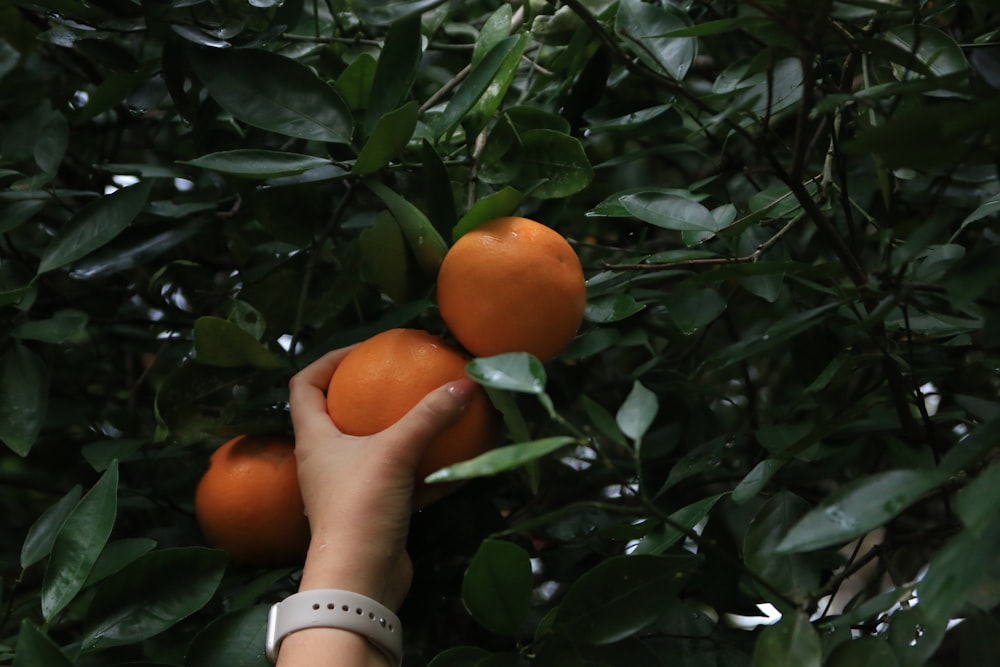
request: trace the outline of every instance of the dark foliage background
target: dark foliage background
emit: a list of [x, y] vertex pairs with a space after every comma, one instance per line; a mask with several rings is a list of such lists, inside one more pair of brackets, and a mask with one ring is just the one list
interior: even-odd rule
[[414, 519], [412, 550], [418, 578], [403, 610], [408, 665], [794, 666], [993, 665], [1000, 654], [1000, 466], [994, 462], [1000, 431], [1000, 180], [996, 142], [1000, 112], [1000, 14], [988, 0], [397, 1], [387, 0], [0, 0], [0, 441], [0, 507], [8, 528], [1, 532], [0, 663], [18, 665], [261, 665], [266, 606], [294, 590], [297, 571], [243, 569], [203, 544], [192, 515], [193, 487], [213, 447], [235, 433], [287, 430], [286, 379], [321, 353], [397, 325], [444, 331], [434, 305], [433, 274], [448, 243], [481, 221], [511, 212], [539, 219], [570, 238], [589, 276], [587, 321], [569, 350], [545, 367], [523, 354], [476, 360], [469, 367], [504, 410], [510, 438], [498, 453], [442, 474], [476, 479]]

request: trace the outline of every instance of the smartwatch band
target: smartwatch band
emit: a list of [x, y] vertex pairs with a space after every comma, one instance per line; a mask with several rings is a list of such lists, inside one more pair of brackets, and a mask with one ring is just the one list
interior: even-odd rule
[[265, 647], [267, 657], [272, 663], [276, 663], [281, 642], [289, 634], [306, 628], [325, 627], [345, 629], [363, 635], [378, 649], [384, 653], [392, 665], [400, 667], [402, 658], [402, 631], [399, 619], [391, 610], [372, 599], [356, 593], [334, 589], [321, 589], [298, 592], [271, 606], [269, 614]]

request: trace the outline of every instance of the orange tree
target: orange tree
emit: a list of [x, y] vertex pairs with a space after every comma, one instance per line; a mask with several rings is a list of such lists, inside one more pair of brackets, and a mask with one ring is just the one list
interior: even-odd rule
[[485, 220], [512, 214], [540, 220], [572, 241], [589, 281], [585, 323], [568, 349], [546, 364], [524, 354], [474, 359], [468, 368], [504, 414], [506, 441], [494, 454], [436, 473], [436, 479], [471, 479], [455, 494], [415, 516], [410, 545], [418, 577], [403, 609], [408, 666], [709, 665], [995, 665], [1000, 641], [1000, 466], [993, 462], [1000, 437], [1000, 182], [997, 146], [1000, 112], [1000, 16], [991, 0], [525, 0], [355, 0], [2, 0], [0, 11], [0, 505], [6, 523], [1, 535], [0, 665], [261, 665], [266, 606], [294, 590], [298, 569], [244, 567], [204, 544], [193, 514], [194, 487], [215, 446], [240, 433], [288, 433], [286, 380], [296, 369], [328, 350], [400, 325], [445, 334], [434, 300], [434, 275], [450, 243]]

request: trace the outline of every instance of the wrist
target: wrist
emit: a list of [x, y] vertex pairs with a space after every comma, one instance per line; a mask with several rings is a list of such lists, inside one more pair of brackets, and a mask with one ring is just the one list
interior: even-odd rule
[[363, 539], [339, 537], [333, 540], [321, 534], [313, 536], [307, 554], [299, 587], [300, 591], [319, 589], [334, 589], [349, 590], [376, 600], [393, 609], [397, 608], [409, 587], [410, 573], [408, 557], [394, 550], [389, 550], [365, 543]]

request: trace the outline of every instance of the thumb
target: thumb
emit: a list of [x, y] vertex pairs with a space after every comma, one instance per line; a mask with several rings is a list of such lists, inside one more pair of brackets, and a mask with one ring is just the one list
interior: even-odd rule
[[467, 378], [463, 378], [444, 385], [430, 392], [415, 406], [394, 424], [383, 432], [401, 454], [405, 451], [407, 460], [412, 458], [414, 466], [426, 448], [434, 438], [455, 422], [468, 404], [478, 387], [475, 382]]

